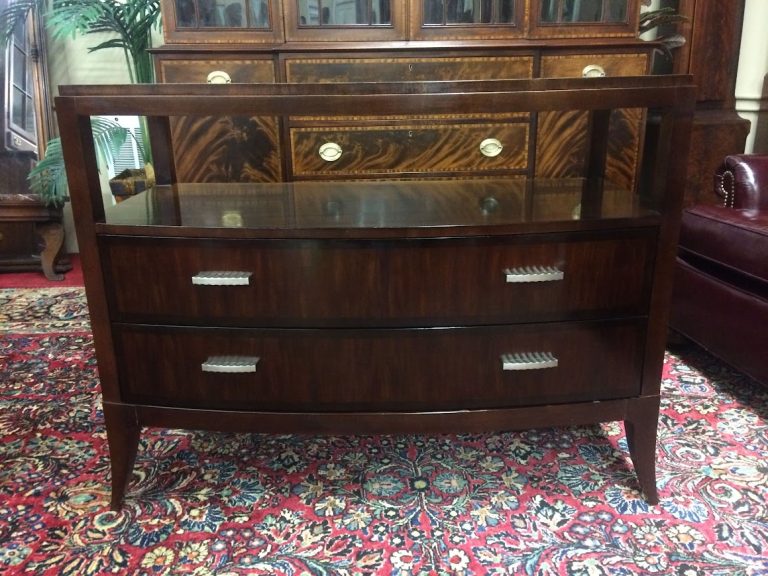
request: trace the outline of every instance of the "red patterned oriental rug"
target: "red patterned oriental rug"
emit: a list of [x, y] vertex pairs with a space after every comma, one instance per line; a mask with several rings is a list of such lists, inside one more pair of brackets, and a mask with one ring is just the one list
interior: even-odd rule
[[144, 434], [124, 508], [119, 514], [108, 510], [109, 465], [93, 349], [82, 288], [0, 289], [0, 570], [1, 574], [90, 575], [102, 574], [228, 576], [254, 574], [355, 576], [360, 575], [623, 575], [652, 574], [695, 576], [768, 574], [768, 391], [694, 347], [666, 357], [658, 448], [659, 506], [649, 507], [639, 495], [621, 424], [481, 435], [312, 437], [295, 435], [228, 434], [154, 429]]

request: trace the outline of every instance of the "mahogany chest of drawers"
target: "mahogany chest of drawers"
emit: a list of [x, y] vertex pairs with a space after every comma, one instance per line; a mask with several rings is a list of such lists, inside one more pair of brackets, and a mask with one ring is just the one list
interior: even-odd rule
[[[474, 431], [624, 421], [640, 485], [650, 502], [657, 501], [654, 464], [659, 395], [683, 165], [670, 159], [685, 154], [692, 90], [687, 76], [620, 79], [315, 85], [63, 87], [57, 104], [95, 338], [112, 466], [112, 506], [120, 507], [143, 426], [158, 426], [269, 432], [349, 433]], [[390, 171], [382, 158], [380, 177], [268, 183], [184, 182], [175, 172], [171, 116], [252, 114], [294, 118], [366, 115], [401, 131], [425, 111], [467, 117], [490, 107], [503, 119], [490, 127], [504, 149], [511, 127], [524, 126], [526, 146], [535, 150], [536, 120], [547, 113], [581, 111], [588, 158], [582, 177], [537, 179], [535, 164], [526, 162], [518, 174], [493, 177], [482, 171], [446, 177], [441, 169]], [[157, 186], [116, 206], [105, 206], [94, 159], [88, 116], [107, 113], [145, 115], [152, 130]], [[644, 164], [649, 168], [631, 188], [605, 177], [611, 110], [624, 107], [652, 110], [656, 124], [648, 128]], [[398, 151], [397, 138], [381, 134], [382, 148]], [[448, 150], [459, 158], [473, 150]]]

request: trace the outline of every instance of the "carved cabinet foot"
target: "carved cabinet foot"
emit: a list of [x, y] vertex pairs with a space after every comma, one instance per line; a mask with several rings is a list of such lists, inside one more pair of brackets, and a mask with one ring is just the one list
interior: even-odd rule
[[61, 281], [65, 278], [64, 274], [57, 273], [54, 268], [56, 258], [62, 248], [64, 240], [64, 227], [62, 223], [58, 222], [52, 222], [50, 223], [42, 224], [37, 227], [38, 232], [43, 241], [44, 245], [40, 255], [43, 273], [48, 280], [57, 281]]

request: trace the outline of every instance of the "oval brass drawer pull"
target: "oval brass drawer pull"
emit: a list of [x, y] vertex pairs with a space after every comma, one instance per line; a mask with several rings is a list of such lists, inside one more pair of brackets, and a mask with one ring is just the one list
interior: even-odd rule
[[606, 76], [606, 70], [601, 66], [596, 64], [592, 64], [586, 66], [582, 71], [582, 77], [587, 78], [602, 77]]
[[249, 281], [252, 274], [251, 272], [233, 271], [204, 271], [192, 276], [192, 285], [224, 286], [249, 285]]
[[529, 283], [536, 282], [559, 281], [564, 279], [564, 272], [553, 266], [527, 266], [523, 267], [517, 267], [504, 270], [506, 283]]
[[231, 83], [231, 77], [227, 72], [218, 70], [209, 73], [207, 77], [207, 83], [212, 84], [227, 84]]
[[487, 138], [481, 142], [479, 147], [482, 154], [487, 157], [494, 157], [500, 154], [503, 149], [503, 146], [499, 140], [495, 138]]
[[259, 357], [245, 356], [211, 356], [205, 362], [200, 365], [203, 372], [220, 373], [252, 373], [256, 371], [256, 367], [260, 359]]
[[320, 145], [318, 152], [321, 158], [327, 162], [331, 162], [336, 160], [342, 156], [342, 150], [341, 146], [336, 143], [332, 142], [328, 142]]
[[502, 370], [507, 371], [534, 370], [540, 369], [555, 368], [558, 366], [558, 360], [551, 352], [525, 352], [521, 353], [502, 354], [501, 358], [502, 362]]

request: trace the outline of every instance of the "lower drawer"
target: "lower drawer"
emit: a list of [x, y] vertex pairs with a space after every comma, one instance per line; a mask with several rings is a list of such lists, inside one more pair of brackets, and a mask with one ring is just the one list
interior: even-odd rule
[[421, 411], [503, 407], [622, 398], [639, 394], [644, 333], [644, 321], [623, 321], [472, 328], [425, 329], [388, 329], [264, 330], [181, 328], [117, 325], [114, 332], [123, 401], [142, 404], [215, 409], [296, 411]]

